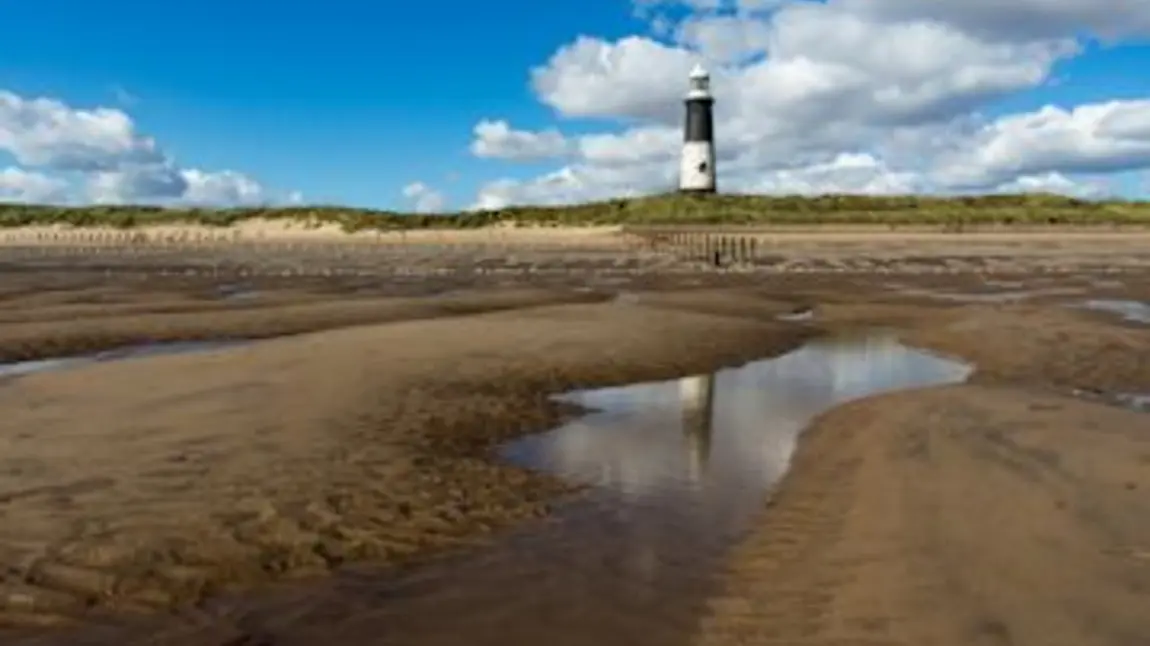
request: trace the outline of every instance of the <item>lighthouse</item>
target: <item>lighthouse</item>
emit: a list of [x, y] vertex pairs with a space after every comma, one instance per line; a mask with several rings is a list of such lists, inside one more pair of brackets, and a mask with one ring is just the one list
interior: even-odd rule
[[701, 193], [714, 193], [717, 189], [714, 140], [713, 109], [714, 100], [710, 88], [710, 76], [701, 65], [696, 65], [689, 75], [689, 90], [685, 98], [686, 116], [680, 171], [680, 190], [684, 192]]

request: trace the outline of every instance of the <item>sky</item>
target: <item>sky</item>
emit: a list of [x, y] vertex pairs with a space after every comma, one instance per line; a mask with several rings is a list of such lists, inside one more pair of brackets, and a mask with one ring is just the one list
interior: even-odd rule
[[688, 71], [700, 62], [714, 75], [719, 187], [737, 193], [965, 193], [1047, 191], [1087, 197], [1145, 197], [1150, 183], [1150, 3], [1143, 0], [633, 0], [438, 2], [207, 0], [188, 5], [139, 0], [0, 1], [0, 200], [41, 203], [146, 203], [200, 206], [316, 204], [430, 212], [497, 208], [519, 204], [561, 204], [667, 191], [676, 187]]

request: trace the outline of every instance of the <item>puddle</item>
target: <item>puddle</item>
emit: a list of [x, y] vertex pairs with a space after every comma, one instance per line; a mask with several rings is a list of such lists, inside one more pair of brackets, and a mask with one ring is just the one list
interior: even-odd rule
[[39, 372], [43, 372], [60, 369], [83, 363], [86, 359], [76, 358], [60, 358], [56, 359], [35, 360], [7, 363], [0, 363], [0, 379], [16, 377]]
[[235, 346], [248, 342], [242, 341], [189, 341], [185, 342], [165, 342], [121, 347], [86, 355], [48, 359], [5, 363], [0, 363], [0, 379], [13, 378], [35, 373], [77, 368], [96, 363], [144, 358], [153, 356], [202, 352]]
[[1025, 287], [1025, 282], [1020, 280], [983, 279], [983, 283], [988, 286], [1001, 288], [1014, 289], [1020, 289]]
[[366, 636], [385, 634], [389, 645], [547, 643], [621, 645], [679, 644], [693, 631], [723, 557], [762, 512], [770, 489], [785, 473], [801, 431], [817, 415], [838, 404], [881, 392], [964, 381], [972, 368], [902, 346], [890, 337], [813, 343], [784, 356], [706, 375], [671, 381], [570, 393], [559, 398], [594, 411], [546, 433], [524, 438], [501, 448], [503, 459], [591, 486], [588, 492], [560, 505], [549, 518], [500, 538], [491, 545], [417, 569], [407, 575], [341, 584], [340, 599], [311, 613], [285, 608], [273, 612], [292, 616], [306, 634], [292, 633], [303, 643], [323, 639], [333, 643], [351, 643]]
[[[783, 356], [716, 373], [670, 381], [572, 393], [557, 398], [596, 411], [576, 421], [546, 433], [530, 436], [503, 448], [501, 456], [519, 465], [555, 473], [565, 478], [614, 488], [624, 495], [648, 490], [663, 497], [694, 492], [699, 484], [722, 493], [709, 508], [726, 507], [735, 501], [734, 490], [753, 482], [750, 498], [758, 505], [765, 490], [784, 471], [797, 436], [812, 418], [837, 404], [881, 392], [964, 380], [971, 372], [967, 366], [902, 346], [889, 336], [856, 341], [820, 341]], [[702, 473], [713, 470], [714, 474], [704, 479]]]
[[1128, 408], [1141, 412], [1150, 412], [1150, 394], [1119, 393], [1115, 395], [1116, 401]]
[[1131, 300], [1089, 300], [1081, 305], [1087, 309], [1119, 315], [1126, 321], [1142, 323], [1150, 323], [1150, 304], [1143, 302]]
[[242, 284], [235, 284], [229, 283], [218, 286], [216, 290], [217, 295], [221, 300], [232, 301], [242, 301], [260, 298], [262, 295], [261, 291]]
[[1080, 294], [1086, 290], [1079, 288], [1053, 288], [974, 293], [944, 292], [914, 288], [903, 288], [896, 290], [905, 295], [934, 298], [935, 299], [966, 303], [1015, 303], [1035, 298], [1053, 296], [1064, 296]]
[[611, 302], [616, 304], [625, 305], [633, 305], [640, 302], [640, 298], [638, 294], [631, 292], [619, 292], [612, 297]]
[[1074, 389], [1071, 393], [1075, 396], [1094, 401], [1130, 409], [1139, 412], [1150, 412], [1150, 393], [1132, 393], [1110, 392], [1092, 389]]
[[801, 322], [813, 320], [815, 316], [814, 308], [802, 308], [794, 311], [778, 315], [776, 319], [781, 321], [792, 322]]

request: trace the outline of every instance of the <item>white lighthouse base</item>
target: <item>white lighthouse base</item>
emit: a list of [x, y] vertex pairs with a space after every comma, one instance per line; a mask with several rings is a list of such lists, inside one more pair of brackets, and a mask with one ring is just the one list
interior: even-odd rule
[[714, 192], [716, 188], [715, 151], [713, 143], [704, 141], [690, 141], [684, 143], [681, 156], [680, 179], [680, 190], [684, 191], [707, 192]]

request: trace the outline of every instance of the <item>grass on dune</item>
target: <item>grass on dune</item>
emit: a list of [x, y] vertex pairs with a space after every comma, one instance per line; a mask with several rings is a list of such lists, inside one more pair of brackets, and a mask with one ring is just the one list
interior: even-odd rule
[[1150, 225], [1150, 202], [1084, 200], [1047, 194], [995, 195], [960, 197], [828, 195], [811, 197], [801, 196], [685, 195], [671, 194], [555, 207], [517, 207], [488, 211], [436, 214], [412, 214], [331, 206], [259, 207], [224, 209], [177, 209], [148, 206], [106, 206], [68, 207], [41, 205], [0, 204], [0, 228], [34, 225], [109, 226], [126, 229], [150, 225], [187, 223], [223, 227], [251, 219], [299, 221], [313, 226], [335, 224], [347, 231], [441, 229], [467, 229], [498, 225], [529, 226], [661, 225], [772, 225], [839, 224], [904, 226], [917, 225], [959, 227], [973, 225]]

